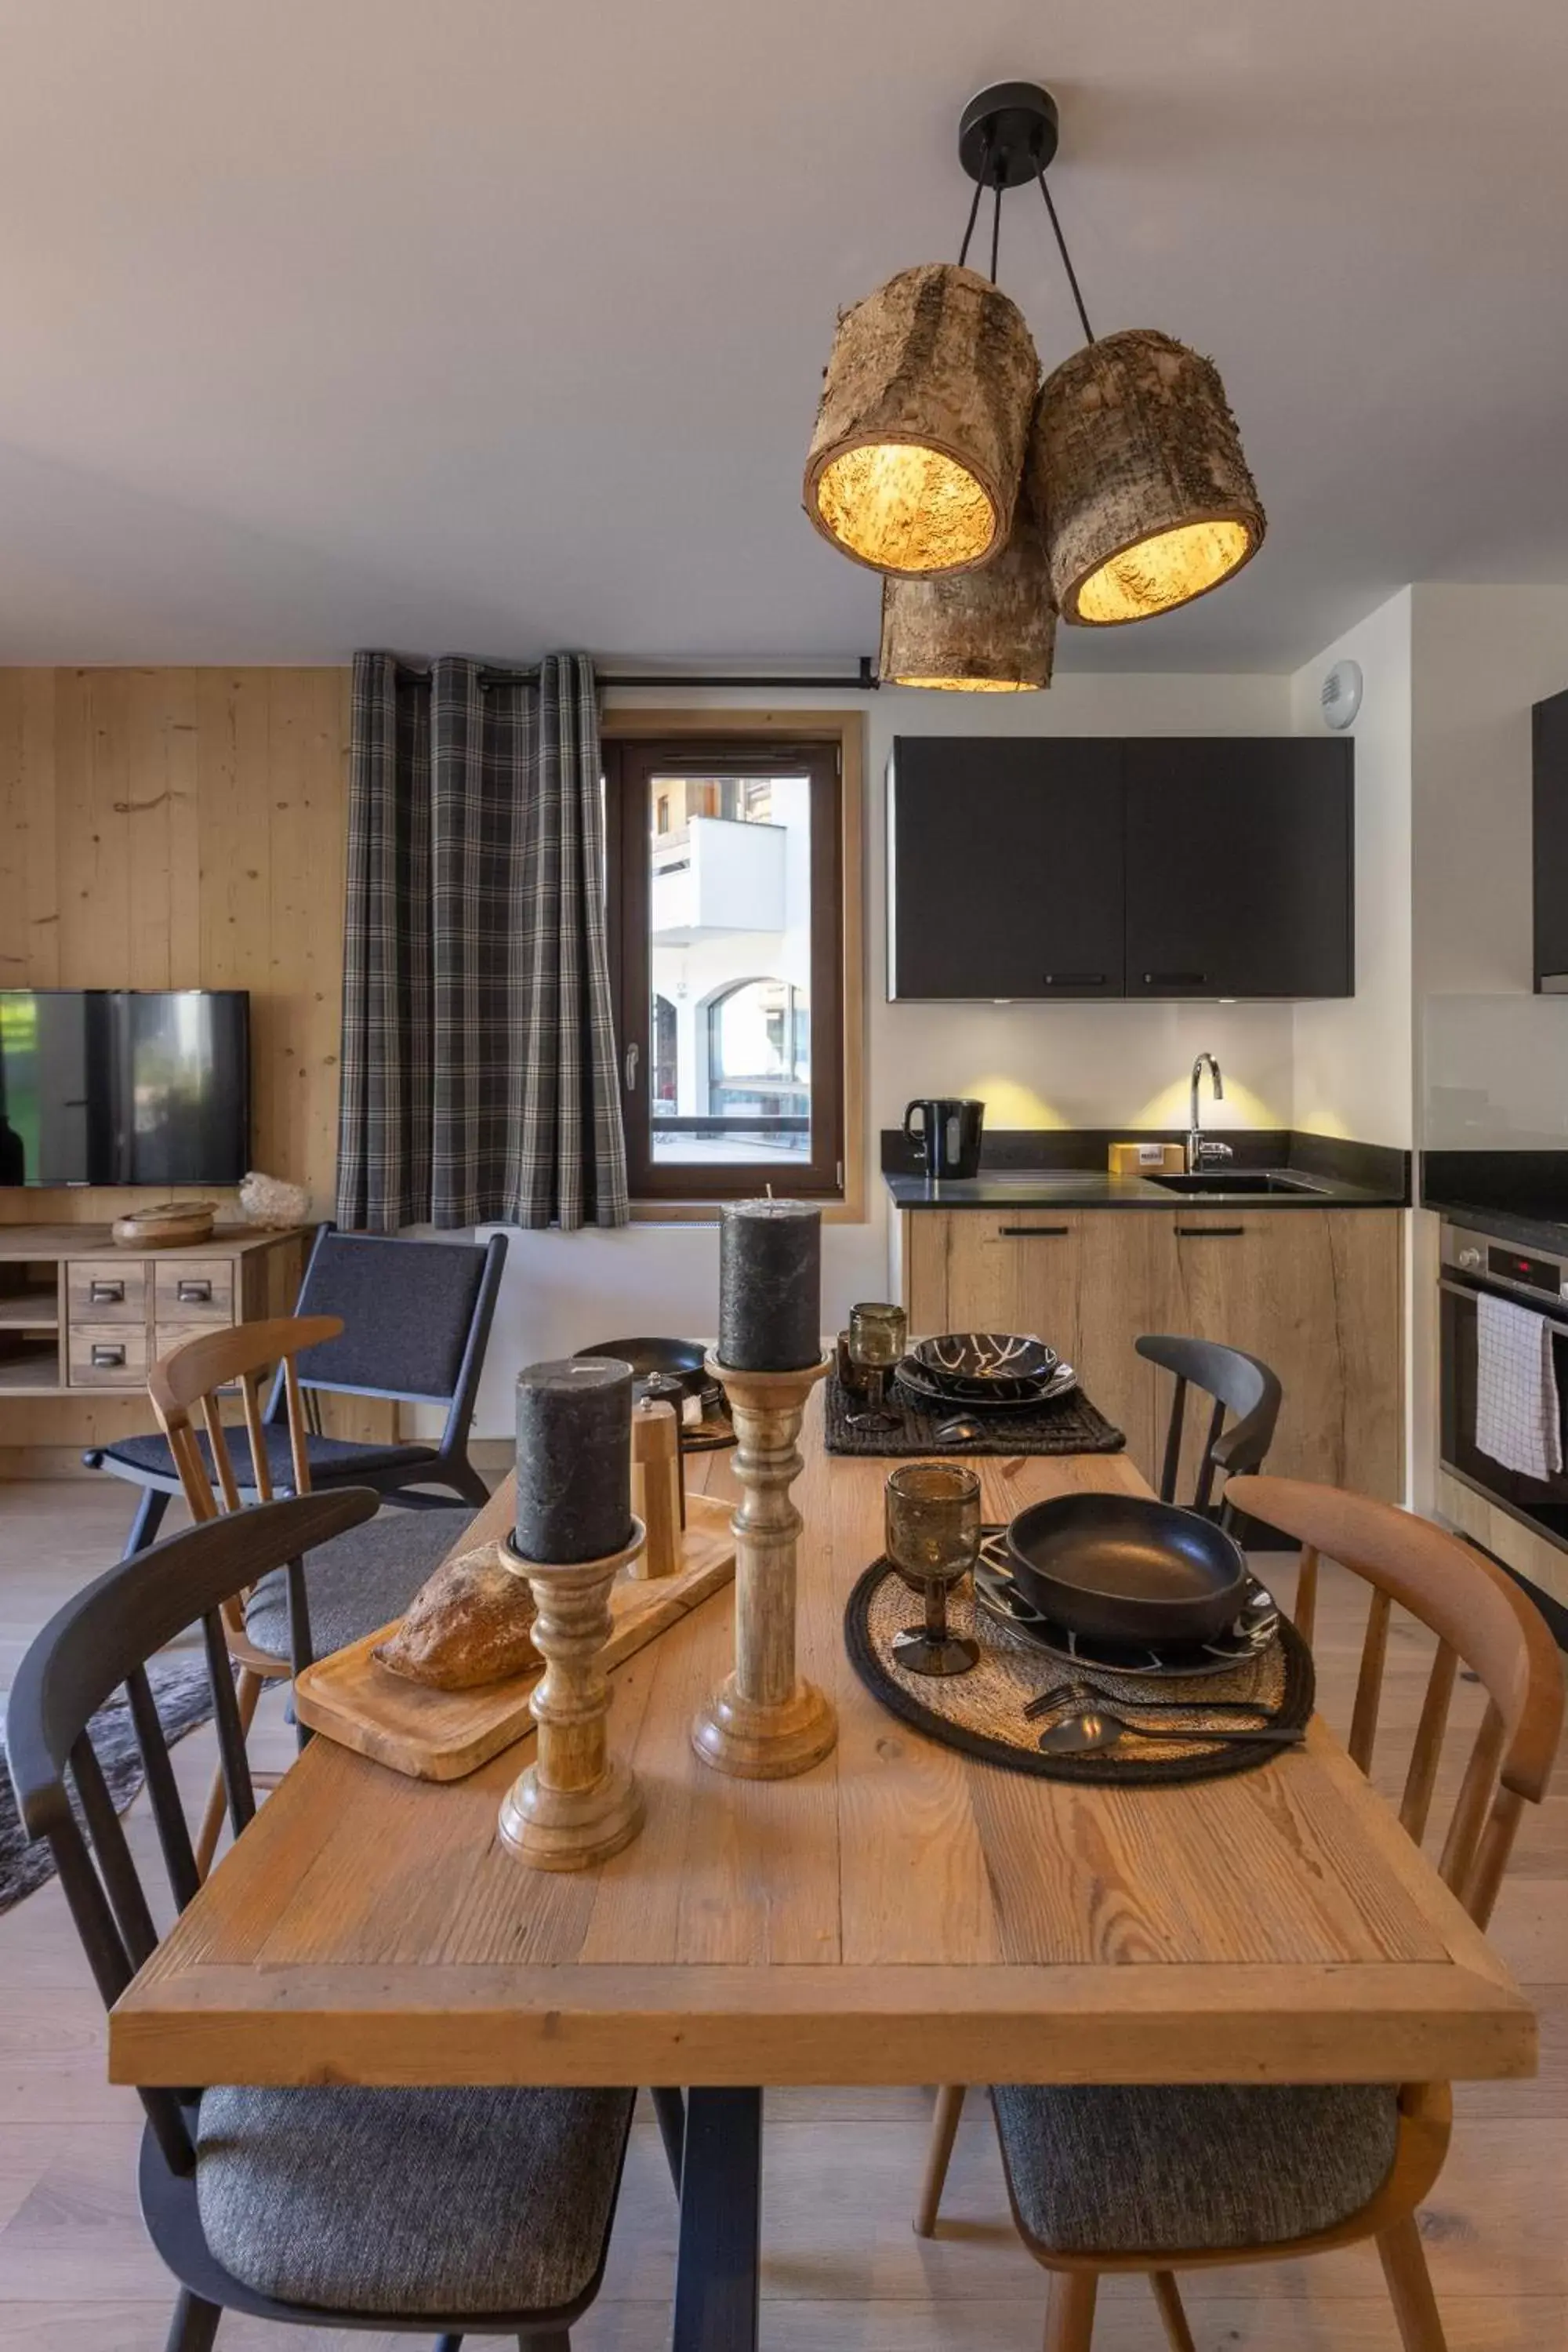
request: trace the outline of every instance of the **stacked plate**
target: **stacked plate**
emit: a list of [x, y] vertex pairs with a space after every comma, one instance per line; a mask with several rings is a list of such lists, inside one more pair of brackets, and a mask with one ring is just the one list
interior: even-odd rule
[[963, 1407], [973, 1412], [1035, 1410], [1065, 1395], [1077, 1387], [1076, 1373], [1042, 1340], [1028, 1335], [971, 1332], [949, 1334], [921, 1341], [899, 1363], [897, 1378], [914, 1402], [950, 1412]]

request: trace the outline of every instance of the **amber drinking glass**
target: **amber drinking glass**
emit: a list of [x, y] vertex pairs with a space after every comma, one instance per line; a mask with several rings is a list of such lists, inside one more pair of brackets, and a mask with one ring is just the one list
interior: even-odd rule
[[904, 1630], [894, 1641], [892, 1654], [897, 1663], [921, 1675], [948, 1675], [968, 1672], [979, 1660], [978, 1643], [950, 1632], [947, 1615], [947, 1592], [974, 1568], [981, 1543], [981, 1489], [975, 1473], [956, 1465], [916, 1462], [890, 1473], [885, 1489], [885, 1547], [888, 1559], [909, 1585], [924, 1593], [924, 1625]]
[[900, 1426], [899, 1417], [886, 1409], [889, 1375], [903, 1356], [907, 1336], [907, 1318], [901, 1306], [878, 1302], [861, 1302], [850, 1307], [848, 1350], [852, 1363], [865, 1377], [868, 1398], [868, 1409], [848, 1415], [847, 1425], [856, 1430], [887, 1433]]

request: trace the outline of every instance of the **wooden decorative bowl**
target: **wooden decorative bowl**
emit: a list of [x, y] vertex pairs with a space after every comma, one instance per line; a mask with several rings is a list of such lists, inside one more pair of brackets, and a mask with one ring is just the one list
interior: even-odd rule
[[198, 1245], [211, 1238], [217, 1213], [215, 1202], [167, 1202], [132, 1211], [113, 1221], [110, 1236], [117, 1245], [129, 1249], [154, 1249], [165, 1247]]

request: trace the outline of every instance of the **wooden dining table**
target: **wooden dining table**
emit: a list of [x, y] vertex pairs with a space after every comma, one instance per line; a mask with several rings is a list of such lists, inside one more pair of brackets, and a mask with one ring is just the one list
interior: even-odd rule
[[[611, 1863], [576, 1874], [523, 1869], [499, 1841], [497, 1811], [527, 1744], [454, 1783], [413, 1780], [316, 1737], [113, 2010], [110, 2074], [121, 2084], [656, 2084], [687, 2091], [674, 2340], [678, 2352], [750, 2352], [757, 2335], [763, 2086], [989, 2083], [1420, 2081], [1526, 2075], [1534, 2070], [1534, 2014], [1488, 1944], [1323, 1724], [1259, 1769], [1176, 1786], [1121, 1788], [1027, 1777], [966, 1758], [889, 1716], [861, 1685], [845, 1653], [841, 1615], [850, 1586], [880, 1549], [885, 1460], [826, 1454], [817, 1394], [803, 1438], [798, 1633], [801, 1669], [834, 1697], [840, 1732], [833, 1755], [800, 1779], [763, 1784], [716, 1775], [691, 1751], [690, 1722], [731, 1660], [732, 1593], [719, 1593], [616, 1671], [610, 1736], [647, 1792], [647, 1828]], [[1148, 1491], [1124, 1454], [981, 1460], [984, 1517], [1005, 1521], [1031, 1500], [1075, 1490]], [[510, 1523], [510, 1479], [462, 1542]], [[692, 1457], [710, 1492], [731, 1491], [728, 1456]]]

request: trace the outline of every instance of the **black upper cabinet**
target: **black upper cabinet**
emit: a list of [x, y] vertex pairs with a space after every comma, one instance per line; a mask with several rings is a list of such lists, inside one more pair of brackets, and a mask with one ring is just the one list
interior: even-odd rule
[[1568, 691], [1538, 703], [1533, 709], [1533, 877], [1535, 987], [1538, 992], [1568, 993]]
[[1329, 738], [1133, 740], [1124, 745], [1126, 803], [1126, 971], [1129, 996], [1333, 997], [1353, 994], [1353, 801], [1352, 745]]
[[898, 740], [889, 790], [889, 994], [900, 998], [979, 999], [1052, 997], [1115, 998], [1124, 993], [1121, 744], [1114, 740], [903, 738]]
[[[1353, 993], [1353, 746], [1339, 739], [984, 739], [948, 737], [898, 739], [889, 788], [889, 994], [902, 998], [1324, 997]], [[1563, 763], [1563, 846], [1568, 874], [1568, 762]]]

